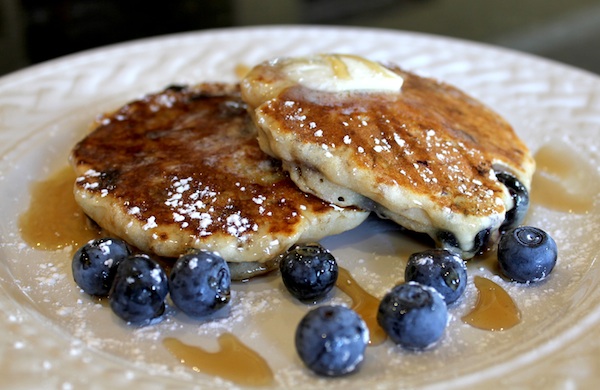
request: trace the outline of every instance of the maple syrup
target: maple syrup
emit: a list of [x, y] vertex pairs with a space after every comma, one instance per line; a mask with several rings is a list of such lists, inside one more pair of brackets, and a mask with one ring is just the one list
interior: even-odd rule
[[242, 79], [250, 72], [251, 68], [247, 65], [243, 64], [239, 64], [235, 66], [234, 72], [239, 79]]
[[30, 247], [42, 250], [56, 250], [71, 247], [75, 250], [92, 239], [100, 237], [100, 229], [91, 225], [87, 217], [76, 203], [73, 194], [73, 184], [76, 178], [74, 173], [70, 167], [65, 167], [45, 180], [33, 183], [31, 190], [31, 202], [29, 208], [19, 217], [19, 227], [22, 238]]
[[384, 330], [379, 325], [377, 321], [377, 314], [380, 301], [375, 297], [363, 289], [354, 279], [346, 268], [339, 267], [339, 272], [336, 286], [349, 296], [353, 302], [352, 309], [356, 311], [365, 322], [369, 330], [370, 338], [369, 345], [373, 346], [381, 344], [386, 340], [387, 336]]
[[188, 345], [175, 338], [165, 338], [162, 345], [183, 364], [197, 372], [220, 377], [242, 386], [267, 386], [273, 384], [274, 378], [273, 372], [266, 361], [261, 356], [241, 342], [237, 337], [230, 333], [224, 333], [218, 339], [220, 350], [216, 352], [209, 352], [199, 347]]
[[535, 155], [536, 165], [536, 171], [533, 177], [531, 199], [533, 203], [558, 211], [579, 214], [583, 214], [591, 212], [594, 206], [594, 198], [600, 191], [600, 178], [596, 171], [588, 162], [568, 148], [553, 143], [541, 147]]
[[475, 276], [474, 283], [478, 291], [478, 296], [477, 301], [472, 311], [462, 317], [462, 321], [474, 327], [485, 330], [494, 331], [502, 331], [513, 327], [521, 322], [521, 314], [515, 303], [507, 292], [501, 286], [486, 278], [479, 276]]

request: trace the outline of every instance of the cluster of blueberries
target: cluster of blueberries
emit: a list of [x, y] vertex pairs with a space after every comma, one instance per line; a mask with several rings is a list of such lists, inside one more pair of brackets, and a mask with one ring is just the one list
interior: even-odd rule
[[[441, 336], [448, 321], [447, 304], [457, 301], [466, 288], [467, 276], [466, 267], [460, 257], [446, 250], [436, 249], [411, 255], [405, 271], [405, 282], [398, 285], [388, 292], [380, 302], [377, 318], [379, 324], [394, 342], [408, 349], [419, 350], [434, 344]], [[338, 376], [354, 371], [362, 360], [369, 340], [369, 332], [363, 320], [352, 310], [342, 306], [324, 305], [312, 310], [305, 315], [297, 329], [295, 343], [300, 357], [309, 368], [321, 375]], [[335, 258], [317, 243], [309, 246], [298, 246], [289, 251], [280, 264], [282, 279], [289, 292], [301, 301], [311, 301], [322, 298], [334, 287], [338, 273], [338, 268]]]
[[101, 238], [89, 242], [77, 250], [73, 258], [72, 265], [73, 276], [77, 284], [85, 293], [100, 297], [108, 297], [112, 309], [116, 315], [128, 322], [136, 324], [146, 324], [161, 316], [165, 309], [165, 301], [168, 293], [175, 306], [188, 315], [194, 317], [203, 317], [214, 313], [228, 303], [230, 299], [231, 278], [229, 268], [225, 260], [214, 253], [203, 251], [193, 251], [183, 255], [175, 262], [168, 277], [162, 266], [155, 260], [144, 254], [133, 254], [125, 242], [116, 238]]
[[[382, 299], [378, 308], [377, 321], [393, 342], [409, 350], [424, 350], [434, 345], [441, 339], [449, 320], [448, 307], [459, 300], [467, 287], [467, 273], [465, 264], [461, 257], [445, 249], [432, 249], [409, 256], [405, 271], [405, 281], [392, 288]], [[323, 305], [309, 311], [301, 321], [296, 331], [295, 344], [300, 357], [307, 367], [318, 374], [328, 376], [341, 376], [355, 371], [362, 361], [369, 338], [369, 331], [361, 317], [354, 311], [343, 306]], [[502, 273], [511, 280], [524, 283], [540, 281], [549, 275], [555, 265], [557, 257], [557, 248], [553, 239], [543, 230], [529, 226], [521, 226], [507, 231], [502, 235], [498, 247], [498, 260]], [[293, 247], [280, 262], [280, 269], [283, 282], [290, 293], [300, 300], [312, 302], [325, 296], [335, 285], [339, 269], [333, 255], [317, 244]]]
[[[182, 255], [174, 264], [168, 276], [160, 264], [147, 255], [133, 254], [125, 242], [115, 238], [104, 238], [91, 241], [80, 248], [73, 257], [72, 269], [75, 282], [85, 292], [93, 296], [108, 297], [113, 312], [125, 321], [136, 324], [148, 324], [163, 314], [168, 293], [174, 305], [189, 316], [202, 317], [210, 315], [226, 305], [230, 299], [231, 278], [227, 262], [215, 253], [198, 250]], [[423, 350], [433, 345], [441, 338], [448, 323], [448, 307], [460, 298], [467, 286], [467, 274], [464, 262], [458, 255], [443, 249], [434, 249], [410, 255], [405, 271], [405, 281], [392, 289], [383, 298], [378, 309], [377, 321], [393, 342], [409, 350]], [[310, 310], [299, 323], [295, 337], [296, 350], [306, 366], [319, 375], [340, 376], [353, 372], [361, 365], [369, 338], [369, 331], [365, 323], [355, 311], [344, 306], [325, 304]], [[498, 257], [500, 268], [507, 277], [518, 282], [531, 282], [544, 279], [551, 271], [556, 263], [557, 251], [555, 241], [541, 229], [525, 226], [512, 229], [503, 234], [498, 246]], [[300, 301], [313, 303], [324, 298], [335, 285], [338, 275], [338, 265], [333, 255], [318, 243], [293, 246], [280, 260], [280, 270], [283, 283], [289, 292]]]

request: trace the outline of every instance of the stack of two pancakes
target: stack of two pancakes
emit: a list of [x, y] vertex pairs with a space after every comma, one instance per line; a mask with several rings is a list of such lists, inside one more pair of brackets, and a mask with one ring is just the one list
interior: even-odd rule
[[513, 203], [509, 190], [496, 179], [496, 171], [510, 172], [529, 190], [534, 163], [526, 147], [502, 118], [454, 87], [421, 77], [392, 66], [386, 67], [355, 56], [320, 55], [307, 58], [278, 59], [257, 65], [238, 85], [211, 83], [183, 87], [175, 86], [132, 102], [96, 120], [92, 131], [72, 150], [71, 161], [77, 173], [74, 195], [86, 214], [108, 232], [121, 237], [143, 251], [165, 257], [176, 257], [192, 248], [216, 251], [229, 262], [234, 279], [243, 279], [272, 270], [277, 264], [277, 257], [295, 243], [316, 241], [358, 226], [373, 211], [411, 230], [429, 234], [438, 244], [459, 252], [467, 259], [480, 250], [485, 237], [493, 239]]

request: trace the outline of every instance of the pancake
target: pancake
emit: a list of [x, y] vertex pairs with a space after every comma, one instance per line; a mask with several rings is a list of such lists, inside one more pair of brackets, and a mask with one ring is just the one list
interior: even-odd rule
[[343, 207], [354, 206], [373, 211], [411, 230], [428, 234], [441, 246], [458, 252], [465, 258], [470, 258], [480, 251], [488, 240], [497, 238], [506, 213], [516, 205], [508, 189], [495, 175], [499, 172], [505, 172], [517, 178], [528, 191], [535, 165], [528, 149], [504, 119], [481, 103], [453, 86], [411, 73], [394, 66], [384, 66], [359, 57], [343, 55], [317, 55], [304, 58], [278, 58], [255, 66], [242, 81], [242, 97], [248, 103], [250, 112], [258, 129], [260, 146], [266, 153], [283, 161], [283, 167], [302, 190]]
[[239, 86], [215, 83], [188, 87], [173, 87], [128, 103], [116, 111], [98, 118], [91, 132], [73, 148], [70, 160], [78, 176], [74, 188], [75, 199], [86, 214], [105, 230], [122, 238], [142, 251], [164, 257], [176, 257], [193, 248], [216, 251], [228, 261], [235, 278], [242, 279], [272, 269], [276, 264], [276, 257], [297, 242], [309, 242], [356, 227], [367, 217], [368, 213], [354, 208], [342, 208], [300, 191], [281, 167], [281, 163], [262, 152], [258, 145], [256, 131], [240, 98]]

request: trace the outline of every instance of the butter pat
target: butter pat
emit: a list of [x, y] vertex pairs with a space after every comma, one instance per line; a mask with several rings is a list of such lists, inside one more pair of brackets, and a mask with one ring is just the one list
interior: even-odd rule
[[404, 82], [402, 77], [377, 63], [358, 56], [338, 54], [321, 54], [309, 57], [289, 58], [275, 60], [282, 71], [293, 81], [307, 88], [325, 92], [356, 92], [399, 93]]
[[342, 94], [361, 93], [400, 94], [403, 83], [403, 77], [396, 73], [377, 63], [355, 55], [335, 54], [320, 54], [306, 57], [282, 57], [263, 62], [252, 68], [243, 78], [240, 83], [242, 98], [249, 106], [255, 108], [267, 101], [277, 98], [285, 89], [300, 86], [315, 91]]

